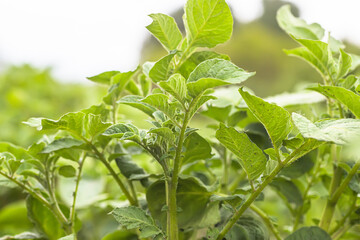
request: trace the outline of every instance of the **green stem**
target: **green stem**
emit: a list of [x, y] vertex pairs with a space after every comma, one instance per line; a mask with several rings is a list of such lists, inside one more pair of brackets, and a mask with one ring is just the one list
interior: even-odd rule
[[56, 197], [54, 189], [55, 189], [55, 186], [53, 182], [50, 177], [49, 173], [53, 172], [50, 169], [51, 166], [48, 166], [48, 164], [46, 164], [46, 168], [45, 175], [47, 185], [47, 189], [49, 193], [50, 200], [52, 201], [52, 204], [51, 204], [55, 212], [59, 215], [62, 220], [61, 222], [65, 223], [63, 227], [67, 233], [69, 233], [71, 232], [71, 228], [69, 224], [68, 225], [68, 221], [64, 214], [60, 208], [59, 204]]
[[186, 111], [185, 114], [178, 141], [175, 154], [174, 163], [173, 173], [170, 182], [169, 196], [168, 203], [168, 208], [170, 220], [170, 226], [168, 234], [170, 240], [178, 240], [178, 234], [177, 215], [177, 211], [176, 194], [181, 164], [181, 155], [185, 136], [185, 132], [189, 121], [190, 120], [189, 115], [189, 111]]
[[67, 225], [67, 219], [65, 218], [63, 218], [63, 213], [62, 215], [54, 209], [52, 204], [41, 195], [36, 192], [27, 186], [23, 183], [12, 177], [6, 174], [5, 172], [1, 171], [0, 170], [0, 175], [4, 176], [6, 178], [14, 183], [27, 192], [33, 197], [39, 201], [51, 211], [60, 223], [62, 223], [64, 226]]
[[344, 226], [338, 231], [338, 232], [332, 235], [332, 239], [335, 240], [337, 240], [341, 238], [353, 225], [348, 224]]
[[250, 204], [250, 208], [261, 218], [271, 231], [277, 240], [281, 240], [282, 239], [279, 232], [270, 219], [268, 215], [259, 208], [252, 204], [251, 206]]
[[348, 218], [353, 212], [356, 208], [356, 202], [357, 198], [356, 194], [354, 194], [352, 203], [349, 209], [345, 215], [343, 217], [337, 224], [336, 227], [335, 227], [328, 233], [333, 234], [337, 231], [342, 227], [343, 227], [345, 223]]
[[228, 153], [226, 148], [224, 149], [223, 166], [223, 177], [222, 190], [224, 193], [228, 193], [228, 185], [229, 179], [228, 174], [229, 176], [228, 169]]
[[[268, 184], [272, 183], [271, 182], [283, 168], [285, 166], [290, 162], [295, 161], [299, 156], [303, 156], [305, 154], [304, 151], [309, 152], [314, 149], [308, 148], [307, 143], [306, 141], [302, 146], [292, 152], [284, 161], [279, 163], [276, 167], [265, 179], [258, 187], [243, 204], [234, 214], [228, 221], [220, 233], [217, 238], [217, 240], [222, 240], [232, 227], [242, 215], [250, 206], [260, 194]], [[302, 149], [305, 148], [305, 150]]]
[[[310, 190], [313, 185], [315, 179], [317, 179], [318, 173], [318, 172], [320, 169], [322, 161], [322, 159], [320, 156], [320, 150], [318, 149], [317, 153], [316, 162], [315, 167], [314, 165], [313, 171], [310, 172], [310, 179], [308, 183], [308, 185], [304, 192], [303, 197], [303, 202], [305, 203], [308, 197], [308, 194]], [[299, 225], [301, 217], [302, 219], [304, 208], [304, 204], [302, 204], [298, 210], [295, 217], [295, 223], [294, 221], [293, 231], [297, 230], [297, 229]]]
[[92, 149], [94, 153], [105, 166], [108, 170], [121, 189], [131, 205], [138, 206], [138, 204], [137, 200], [132, 197], [129, 192], [126, 188], [124, 184], [119, 177], [113, 169], [109, 163], [105, 158], [103, 154], [100, 153], [96, 147], [91, 143], [89, 143], [89, 144]]
[[74, 236], [74, 240], [78, 239], [77, 238], [77, 236], [75, 226], [76, 207], [76, 203], [79, 185], [81, 177], [83, 166], [86, 158], [86, 154], [84, 151], [83, 154], [79, 161], [78, 173], [76, 177], [75, 183], [75, 187], [73, 195], [73, 200], [72, 205], [70, 209], [69, 220], [72, 228], [72, 232]]

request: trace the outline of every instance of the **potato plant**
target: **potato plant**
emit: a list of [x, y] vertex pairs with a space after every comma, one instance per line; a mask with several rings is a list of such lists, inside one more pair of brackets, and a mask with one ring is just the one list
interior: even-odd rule
[[[185, 37], [180, 31], [173, 18], [163, 14], [151, 14], [152, 22], [147, 28], [167, 51], [167, 55], [155, 62], [147, 62], [130, 72], [109, 71], [88, 78], [92, 81], [109, 87], [101, 103], [80, 111], [67, 113], [57, 120], [42, 118], [31, 118], [25, 124], [44, 132], [45, 136], [26, 149], [4, 142], [0, 143], [0, 172], [2, 179], [19, 187], [27, 194], [27, 211], [36, 231], [13, 236], [6, 236], [1, 239], [80, 239], [82, 228], [81, 209], [77, 208], [77, 197], [85, 166], [89, 163], [101, 163], [117, 194], [109, 194], [107, 201], [117, 201], [111, 215], [119, 222], [119, 231], [102, 239], [199, 239], [226, 240], [245, 239], [254, 240], [271, 239], [303, 240], [314, 239], [359, 239], [360, 233], [355, 227], [360, 221], [358, 195], [360, 190], [357, 140], [360, 134], [360, 102], [358, 77], [351, 74], [359, 63], [359, 57], [344, 51], [344, 45], [330, 35], [324, 42], [324, 30], [319, 24], [310, 24], [292, 15], [289, 5], [280, 8], [277, 15], [279, 26], [300, 45], [297, 49], [285, 50], [286, 54], [300, 58], [313, 66], [324, 80], [322, 84], [308, 86], [306, 90], [264, 99], [255, 96], [252, 91], [240, 85], [254, 74], [234, 65], [227, 56], [210, 50], [231, 38], [233, 23], [231, 12], [224, 0], [188, 0], [184, 9]], [[67, 204], [58, 194], [58, 180], [61, 176], [74, 180], [71, 204]], [[148, 128], [143, 129], [135, 125], [127, 115], [119, 115], [119, 108], [136, 108], [140, 117], [137, 122], [147, 122]], [[289, 216], [281, 223], [281, 212], [265, 206], [271, 198], [280, 203]], [[140, 154], [144, 155], [149, 169], [133, 159]], [[321, 209], [321, 215], [314, 208]]]

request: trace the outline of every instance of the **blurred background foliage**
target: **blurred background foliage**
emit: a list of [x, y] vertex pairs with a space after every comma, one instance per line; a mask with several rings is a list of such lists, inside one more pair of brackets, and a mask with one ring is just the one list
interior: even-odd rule
[[[9, 66], [0, 73], [0, 141], [8, 141], [26, 147], [41, 137], [41, 133], [20, 123], [31, 117], [45, 117], [55, 119], [59, 118], [63, 113], [79, 110], [100, 102], [105, 90], [98, 86], [67, 83], [55, 80], [51, 74], [51, 69], [38, 69], [30, 65]], [[216, 52], [228, 54], [234, 63], [247, 70], [257, 72], [257, 74], [244, 84], [253, 90], [257, 95], [264, 97], [297, 90], [306, 83], [321, 82], [320, 76], [308, 65], [297, 59], [286, 56], [282, 50], [298, 46], [277, 25], [275, 15], [280, 6], [288, 2], [273, 0], [263, 0], [264, 12], [262, 16], [252, 22], [244, 23], [235, 20], [233, 36], [229, 42], [216, 48]], [[79, 198], [84, 200], [80, 217], [83, 221], [81, 233], [82, 239], [132, 239], [133, 235], [127, 235], [119, 231], [105, 237], [106, 233], [113, 231], [119, 226], [108, 213], [112, 208], [107, 204], [102, 204], [102, 200], [108, 199], [112, 192], [117, 191], [103, 179], [107, 172], [94, 161], [86, 167], [82, 184], [85, 191], [81, 192]], [[18, 189], [8, 185], [3, 186], [0, 178], [0, 236], [7, 234], [15, 234], [31, 230], [32, 225], [27, 218], [24, 196]], [[270, 192], [266, 201], [260, 204], [266, 205], [270, 215], [277, 216], [279, 224], [287, 225], [287, 219], [291, 216], [286, 207]], [[141, 62], [155, 60], [166, 54], [160, 45], [153, 37], [149, 37], [143, 45]], [[61, 195], [65, 197], [72, 193], [67, 191], [70, 186], [68, 182], [63, 179], [59, 179]], [[120, 113], [139, 120], [138, 112], [128, 108], [120, 109]], [[134, 156], [135, 161], [143, 162], [142, 166], [150, 168], [152, 164], [149, 158], [145, 156]], [[173, 14], [180, 28], [184, 31], [184, 27], [181, 20], [183, 13], [182, 9]], [[199, 116], [192, 125], [203, 125], [205, 119], [210, 125], [212, 121], [204, 116]], [[346, 43], [348, 52], [360, 54], [360, 47]], [[295, 15], [299, 15], [297, 8], [291, 3]], [[312, 211], [319, 211], [314, 207]], [[312, 219], [306, 220], [311, 223]], [[88, 208], [91, 203], [92, 208]]]

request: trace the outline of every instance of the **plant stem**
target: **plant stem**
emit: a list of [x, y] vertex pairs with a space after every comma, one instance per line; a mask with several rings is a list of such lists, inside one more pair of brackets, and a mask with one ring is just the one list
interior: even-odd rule
[[336, 227], [335, 227], [328, 233], [333, 234], [337, 231], [342, 227], [343, 227], [345, 222], [348, 218], [353, 212], [356, 208], [356, 202], [357, 198], [356, 194], [354, 194], [352, 203], [348, 211], [343, 217], [337, 224]]
[[228, 193], [228, 184], [229, 180], [228, 175], [228, 152], [226, 148], [224, 149], [223, 164], [223, 175], [222, 190], [224, 193]]
[[[303, 156], [305, 153], [309, 152], [314, 149], [312, 148], [308, 148], [307, 143], [306, 141], [304, 144], [297, 149], [292, 152], [284, 161], [280, 162], [272, 172], [265, 179], [258, 187], [250, 196], [241, 206], [228, 221], [226, 225], [223, 228], [217, 238], [217, 240], [222, 240], [232, 227], [242, 215], [245, 211], [245, 210], [249, 208], [252, 203], [259, 195], [264, 189], [277, 175], [283, 168], [285, 166], [290, 162], [295, 161], [299, 156]], [[305, 148], [305, 150], [302, 149]]]
[[75, 184], [75, 188], [73, 194], [73, 200], [72, 205], [70, 209], [69, 220], [70, 223], [72, 228], [72, 232], [75, 240], [77, 239], [76, 229], [75, 229], [76, 203], [78, 191], [79, 184], [81, 177], [83, 166], [86, 158], [86, 154], [84, 151], [79, 161], [78, 173], [76, 177]]
[[109, 163], [105, 158], [103, 154], [100, 153], [96, 147], [91, 143], [89, 143], [94, 153], [105, 166], [108, 170], [121, 189], [131, 205], [138, 206], [138, 204], [137, 200], [132, 197], [129, 192], [126, 188], [124, 184], [116, 173], [113, 169]]
[[39, 201], [51, 211], [60, 223], [62, 223], [64, 226], [67, 225], [67, 219], [65, 218], [63, 218], [63, 214], [61, 214], [54, 209], [51, 203], [47, 200], [41, 195], [36, 192], [27, 186], [23, 183], [12, 177], [8, 175], [4, 172], [0, 170], [0, 175], [4, 176], [6, 178], [14, 183], [27, 192], [33, 197]]
[[45, 176], [47, 185], [47, 189], [49, 193], [50, 200], [52, 201], [51, 205], [55, 212], [61, 217], [63, 225], [65, 225], [63, 227], [66, 232], [69, 233], [71, 232], [71, 228], [67, 219], [64, 214], [60, 208], [60, 207], [55, 194], [55, 187], [52, 181], [51, 180], [49, 173], [51, 173], [50, 167], [48, 164], [49, 161], [47, 161], [46, 166]]
[[170, 218], [170, 222], [168, 236], [170, 240], [178, 240], [178, 234], [177, 215], [177, 211], [176, 194], [181, 164], [181, 155], [185, 136], [185, 132], [189, 121], [189, 111], [185, 111], [185, 113], [182, 127], [181, 128], [175, 154], [173, 172], [171, 177], [170, 184], [168, 204], [168, 217]]
[[335, 240], [337, 240], [341, 238], [353, 225], [348, 224], [344, 226], [338, 231], [338, 232], [332, 235], [332, 239]]
[[[322, 162], [322, 158], [320, 156], [320, 152], [318, 149], [317, 154], [317, 158], [313, 171], [310, 172], [310, 179], [308, 183], [308, 185], [304, 192], [303, 197], [303, 201], [305, 204], [305, 202], [307, 199], [309, 191], [313, 185], [315, 179], [317, 179], [319, 170]], [[298, 210], [296, 214], [293, 229], [293, 231], [297, 230], [298, 226], [299, 226], [300, 220], [303, 215], [304, 208], [304, 204], [303, 203]]]
[[259, 208], [252, 204], [250, 207], [257, 215], [261, 217], [264, 222], [268, 227], [271, 231], [277, 240], [281, 240], [282, 239], [279, 233], [279, 232], [270, 219], [268, 215]]

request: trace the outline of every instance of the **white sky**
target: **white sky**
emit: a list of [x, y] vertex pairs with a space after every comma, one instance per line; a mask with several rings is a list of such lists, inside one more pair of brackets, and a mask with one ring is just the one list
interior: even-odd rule
[[[35, 66], [40, 67], [52, 66], [55, 77], [61, 80], [71, 82], [86, 82], [85, 77], [94, 75], [104, 71], [113, 70], [127, 71], [133, 69], [137, 66], [142, 45], [144, 40], [149, 34], [145, 26], [151, 23], [151, 19], [146, 16], [151, 13], [162, 13], [169, 14], [184, 5], [187, 0], [134, 0], [130, 1], [120, 0], [24, 0], [0, 0], [0, 64], [13, 64], [30, 63]], [[358, 13], [360, 5], [360, 0], [289, 0], [299, 6], [302, 17], [308, 22], [317, 22], [332, 33], [336, 38], [345, 38], [360, 45], [360, 30], [358, 26]], [[243, 21], [250, 21], [262, 13], [261, 0], [226, 0], [232, 7], [234, 16]]]

